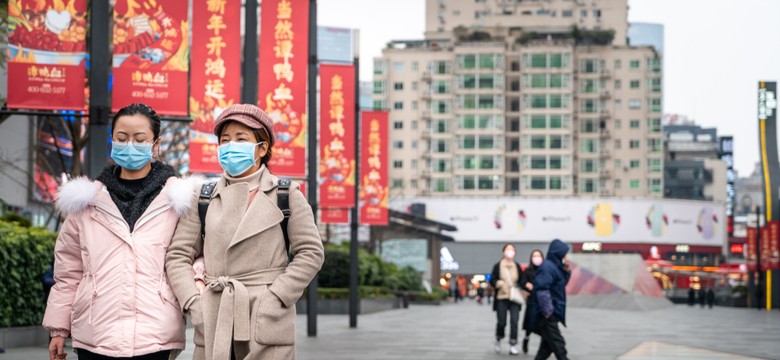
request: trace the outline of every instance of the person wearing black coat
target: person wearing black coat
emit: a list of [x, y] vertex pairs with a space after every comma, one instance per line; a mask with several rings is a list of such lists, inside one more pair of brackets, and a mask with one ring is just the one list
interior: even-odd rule
[[694, 306], [696, 301], [695, 300], [696, 294], [694, 289], [693, 288], [689, 288], [688, 295], [688, 306]]
[[[537, 270], [544, 260], [544, 253], [540, 250], [536, 249], [532, 251], [528, 266], [526, 268], [523, 272], [523, 275], [521, 279], [521, 288], [529, 294], [532, 293], [533, 289], [534, 278]], [[528, 344], [530, 335], [532, 331], [530, 325], [530, 318], [531, 316], [528, 305], [525, 309], [525, 314], [522, 327], [525, 331], [525, 335], [522, 342], [522, 351], [527, 354], [528, 352]]]
[[715, 301], [715, 294], [712, 288], [709, 288], [707, 291], [706, 298], [708, 306], [711, 310], [713, 308]]
[[565, 347], [565, 340], [560, 332], [559, 323], [566, 326], [565, 314], [566, 310], [566, 286], [570, 278], [571, 274], [566, 258], [570, 246], [555, 238], [549, 246], [546, 259], [536, 271], [533, 291], [530, 297], [530, 325], [532, 330], [541, 335], [542, 340], [535, 359], [540, 360], [547, 359], [551, 354], [555, 354], [557, 360], [567, 360], [567, 351]]
[[519, 352], [516, 347], [518, 340], [518, 328], [519, 316], [522, 306], [510, 300], [511, 292], [511, 288], [516, 287], [522, 289], [521, 280], [523, 277], [523, 272], [520, 264], [515, 261], [516, 249], [514, 245], [507, 244], [502, 248], [503, 258], [494, 265], [491, 276], [490, 283], [495, 290], [495, 299], [493, 309], [497, 314], [497, 321], [495, 350], [497, 353], [501, 351], [501, 340], [505, 337], [506, 317], [508, 311], [510, 315], [510, 355], [518, 355]]
[[698, 293], [698, 297], [699, 303], [701, 308], [704, 308], [706, 304], [706, 291], [703, 285], [702, 288], [701, 286]]

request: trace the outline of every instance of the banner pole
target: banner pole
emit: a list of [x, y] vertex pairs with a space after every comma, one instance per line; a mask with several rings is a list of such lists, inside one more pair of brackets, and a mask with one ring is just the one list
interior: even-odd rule
[[111, 15], [108, 1], [90, 1], [90, 32], [89, 55], [90, 59], [89, 80], [90, 91], [89, 102], [88, 147], [87, 145], [89, 177], [95, 179], [106, 165], [109, 152], [109, 117], [111, 112], [108, 88], [111, 71], [110, 64], [110, 41], [112, 34], [112, 29], [108, 26]]
[[350, 328], [357, 328], [357, 320], [359, 303], [358, 288], [358, 250], [359, 202], [360, 166], [361, 162], [360, 147], [361, 120], [360, 116], [359, 87], [360, 82], [359, 73], [359, 33], [355, 29], [353, 38], [354, 44], [354, 54], [355, 88], [355, 123], [354, 130], [355, 180], [354, 205], [350, 210], [350, 264], [349, 287], [349, 324]]
[[245, 22], [242, 77], [243, 82], [242, 95], [242, 103], [253, 104], [259, 104], [258, 93], [258, 60], [259, 56], [258, 51], [259, 44], [258, 39], [258, 15], [257, 17], [258, 5], [257, 0], [246, 0], [245, 7]]
[[[307, 197], [316, 221], [318, 208], [317, 194], [318, 190], [318, 146], [317, 87], [318, 67], [317, 44], [317, 0], [310, 0], [309, 9], [308, 39], [309, 43], [308, 82], [308, 170]], [[317, 337], [317, 299], [318, 278], [316, 274], [308, 286], [307, 299], [307, 336], [312, 337]]]

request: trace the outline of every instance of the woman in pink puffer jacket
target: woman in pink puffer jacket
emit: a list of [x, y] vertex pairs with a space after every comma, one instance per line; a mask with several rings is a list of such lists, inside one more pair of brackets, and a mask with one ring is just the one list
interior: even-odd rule
[[109, 165], [96, 180], [78, 179], [63, 185], [56, 205], [66, 217], [55, 246], [54, 286], [49, 297], [43, 323], [53, 337], [49, 348], [51, 359], [64, 357], [64, 340], [70, 334], [79, 359], [133, 358], [154, 359], [173, 359], [185, 346], [185, 320], [167, 279], [164, 267], [166, 252], [180, 217], [187, 212], [193, 201], [192, 195], [197, 186], [193, 179], [177, 179], [174, 169], [167, 165], [152, 161], [152, 153], [159, 149], [160, 118], [149, 106], [133, 104], [120, 110], [113, 119], [111, 155], [117, 165]]

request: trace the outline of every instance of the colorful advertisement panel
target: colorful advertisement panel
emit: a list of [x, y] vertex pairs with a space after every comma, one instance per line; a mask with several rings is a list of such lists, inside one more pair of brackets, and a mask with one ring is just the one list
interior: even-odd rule
[[320, 156], [319, 173], [320, 207], [337, 207], [346, 208], [354, 206], [355, 198], [355, 79], [354, 66], [322, 64], [320, 68], [321, 89], [320, 96]]
[[383, 111], [365, 111], [361, 113], [360, 176], [359, 198], [360, 204], [359, 223], [366, 225], [387, 225], [389, 220], [388, 215], [388, 152], [389, 148], [388, 129], [388, 113]]

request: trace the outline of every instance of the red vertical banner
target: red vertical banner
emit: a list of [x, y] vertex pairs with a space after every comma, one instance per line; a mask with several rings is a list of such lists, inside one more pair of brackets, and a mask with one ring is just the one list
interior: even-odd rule
[[7, 104], [8, 108], [72, 110], [83, 110], [85, 106], [86, 16], [87, 11], [86, 0], [57, 0], [49, 1], [27, 0], [11, 0], [8, 4], [8, 94]]
[[769, 224], [770, 242], [769, 247], [770, 251], [769, 258], [769, 267], [772, 269], [780, 269], [780, 221], [771, 221]]
[[361, 224], [376, 225], [388, 225], [388, 160], [389, 139], [388, 132], [388, 113], [381, 111], [363, 111], [361, 115], [361, 145], [360, 186], [359, 190], [360, 212], [359, 220]]
[[354, 142], [355, 128], [355, 79], [353, 66], [335, 65], [324, 65], [320, 66], [321, 89], [320, 96], [320, 155], [319, 176], [320, 204], [323, 208], [332, 207], [348, 208], [354, 206], [355, 184], [355, 146]]
[[267, 112], [274, 122], [276, 141], [270, 165], [275, 174], [293, 177], [306, 177], [306, 159], [307, 125], [306, 102], [308, 48], [309, 1], [297, 0], [263, 0], [260, 23], [261, 31], [259, 40], [258, 99], [258, 106]]
[[349, 209], [345, 208], [322, 208], [321, 211], [321, 222], [327, 224], [349, 224]]
[[[144, 103], [152, 107], [161, 115], [187, 116], [187, 101], [189, 54], [188, 34], [189, 30], [188, 17], [188, 5], [187, 1], [169, 0], [116, 0], [114, 9], [113, 48], [113, 77], [112, 110], [116, 111], [132, 103]], [[217, 51], [223, 51], [226, 45], [222, 41], [209, 44]]]
[[769, 269], [770, 255], [771, 251], [770, 244], [771, 244], [770, 229], [769, 225], [766, 225], [762, 227], [761, 226], [760, 253], [759, 255], [761, 260], [761, 270], [765, 270]]
[[213, 133], [215, 120], [223, 109], [239, 101], [241, 88], [241, 33], [240, 22], [234, 20], [240, 18], [241, 0], [222, 0], [218, 1], [193, 1], [192, 37], [193, 41], [191, 60], [191, 92], [189, 100], [190, 117], [194, 120], [191, 124], [190, 159], [190, 171], [198, 173], [222, 173], [217, 158], [218, 139]]
[[758, 236], [757, 228], [753, 227], [747, 227], [746, 232], [746, 248], [747, 246], [746, 255], [746, 260], [748, 267], [751, 271], [755, 271], [758, 257], [757, 256], [757, 234]]

